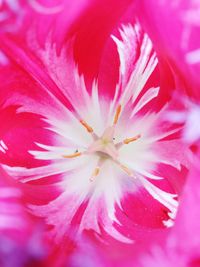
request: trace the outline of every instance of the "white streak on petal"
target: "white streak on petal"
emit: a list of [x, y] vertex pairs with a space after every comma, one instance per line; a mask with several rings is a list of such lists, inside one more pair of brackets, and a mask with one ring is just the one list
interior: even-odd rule
[[56, 45], [52, 45], [50, 40], [46, 42], [45, 50], [41, 49], [36, 43], [36, 51], [41, 58], [46, 67], [48, 72], [50, 76], [59, 88], [61, 92], [65, 95], [81, 118], [82, 115], [80, 111], [82, 107], [87, 107], [89, 104], [90, 96], [86, 88], [85, 83], [83, 76], [80, 76], [74, 62], [72, 52], [71, 43], [67, 44], [69, 46], [62, 49], [59, 55], [57, 54]]
[[147, 180], [143, 178], [140, 178], [140, 180], [147, 191], [151, 194], [153, 198], [157, 200], [166, 207], [171, 211], [169, 212], [175, 213], [177, 209], [178, 205], [178, 204], [177, 200], [173, 199], [178, 196], [176, 194], [172, 194], [164, 191], [160, 189], [151, 183]]
[[38, 216], [45, 217], [46, 217], [46, 222], [47, 224], [55, 226], [55, 227], [52, 233], [55, 238], [55, 240], [58, 244], [60, 242], [64, 235], [69, 234], [70, 226], [72, 220], [74, 216], [84, 199], [82, 195], [71, 195], [67, 192], [66, 191], [60, 195], [56, 200], [52, 201], [46, 205], [40, 206], [33, 205], [29, 205], [29, 207], [34, 214]]
[[105, 220], [104, 222], [105, 226], [105, 230], [108, 234], [109, 232], [109, 235], [113, 237], [117, 240], [124, 243], [129, 244], [133, 244], [134, 242], [134, 241], [125, 236], [118, 231], [116, 229], [111, 223], [110, 221], [106, 222]]
[[[134, 79], [135, 81], [135, 76], [132, 81], [133, 85], [135, 83], [135, 92], [133, 92], [132, 101], [133, 104], [135, 100], [136, 100], [140, 92], [141, 92], [149, 78], [157, 65], [158, 62], [156, 57], [154, 53], [147, 64], [148, 65], [143, 66], [144, 69], [141, 69], [142, 66], [139, 66], [141, 64], [140, 60], [137, 64], [139, 65], [137, 72], [137, 78], [135, 82]], [[145, 58], [145, 57], [149, 57], [149, 54], [147, 55], [144, 54], [143, 56], [142, 55], [140, 56]], [[150, 49], [151, 47], [149, 44], [146, 49]], [[147, 58], [146, 60], [148, 60]]]
[[20, 180], [20, 181], [25, 182], [36, 180], [48, 176], [59, 174], [69, 171], [71, 171], [79, 167], [83, 164], [85, 163], [86, 165], [86, 160], [81, 159], [77, 159], [75, 160], [68, 160], [68, 164], [66, 164], [66, 160], [62, 160], [61, 162], [57, 163], [53, 163], [50, 165], [28, 169], [23, 167], [11, 167], [6, 165], [2, 165], [5, 170], [13, 177]]
[[68, 121], [65, 122], [61, 120], [43, 119], [43, 120], [49, 124], [51, 125], [45, 128], [49, 130], [50, 130], [65, 138], [70, 141], [75, 145], [79, 146], [84, 147], [90, 144], [92, 140], [91, 136], [90, 136], [81, 124], [81, 123], [76, 120]]
[[96, 233], [100, 234], [101, 233], [99, 225], [99, 218], [98, 218], [102, 211], [101, 212], [101, 208], [99, 205], [97, 200], [94, 200], [94, 197], [91, 197], [84, 213], [82, 217], [79, 229], [79, 233], [80, 232], [84, 231], [84, 229], [93, 229]]
[[[130, 60], [132, 60], [132, 65], [134, 60], [134, 51], [137, 41], [138, 36], [136, 36], [141, 34], [137, 24], [134, 29], [131, 25], [127, 26], [123, 26], [123, 33], [121, 30], [122, 41], [112, 36], [113, 39], [117, 45], [118, 51], [120, 58], [121, 67], [120, 72], [121, 70], [121, 76], [120, 81], [122, 84], [124, 90], [121, 97], [119, 101], [124, 105], [126, 105], [128, 101], [132, 98], [132, 103], [136, 100], [140, 93], [143, 89], [147, 81], [154, 70], [158, 61], [154, 52], [151, 56], [152, 50], [152, 44], [150, 40], [146, 34], [144, 34], [141, 45], [139, 59], [135, 63], [135, 67], [130, 65]], [[123, 82], [123, 76], [125, 76], [125, 80]], [[131, 75], [127, 74], [132, 71]]]
[[141, 98], [137, 104], [133, 109], [133, 111], [131, 115], [132, 118], [138, 111], [139, 111], [148, 103], [153, 99], [156, 97], [157, 97], [159, 91], [159, 87], [155, 87], [157, 88], [150, 88]]
[[63, 159], [63, 156], [68, 154], [72, 154], [75, 152], [76, 148], [74, 145], [67, 145], [64, 147], [60, 147], [44, 145], [36, 142], [36, 145], [38, 145], [38, 147], [45, 149], [45, 151], [33, 150], [27, 151], [37, 159], [48, 160]]
[[0, 139], [0, 145], [6, 150], [8, 150], [8, 148], [2, 139], [1, 141]]
[[5, 144], [3, 140], [0, 140], [0, 151], [4, 153], [5, 154], [8, 149], [7, 145]]
[[[66, 150], [63, 149], [62, 153], [57, 152], [41, 151], [27, 151], [32, 155], [33, 155], [35, 159], [48, 160], [62, 159], [64, 157], [62, 156], [66, 154]], [[70, 152], [69, 154], [71, 154]]]
[[155, 174], [148, 172], [144, 170], [140, 171], [142, 170], [138, 170], [138, 172], [148, 178], [155, 180], [162, 180], [163, 178], [163, 177], [155, 175]]
[[[47, 223], [54, 226], [53, 234], [56, 238], [56, 241], [59, 242], [62, 237], [71, 230], [70, 224], [74, 216], [78, 210], [81, 204], [85, 201], [87, 201], [94, 186], [94, 184], [89, 181], [90, 176], [96, 165], [98, 158], [94, 159], [92, 156], [86, 163], [78, 168], [75, 172], [62, 175], [66, 178], [60, 184], [61, 189], [64, 191], [60, 196], [46, 205], [40, 206], [30, 206], [31, 209], [36, 216], [46, 217]], [[95, 226], [95, 221], [94, 214], [90, 214], [94, 217], [92, 223], [88, 229], [97, 229]], [[80, 226], [79, 233], [83, 230]]]
[[152, 143], [153, 142], [157, 141], [163, 139], [164, 139], [164, 138], [176, 133], [183, 129], [183, 127], [177, 127], [177, 128], [167, 131], [164, 132], [158, 135], [156, 135], [150, 139]]
[[64, 149], [65, 151], [68, 147], [72, 147], [70, 148], [74, 147], [72, 146], [67, 145], [63, 147], [61, 146], [54, 146], [46, 145], [36, 142], [35, 143], [36, 145], [41, 148], [52, 152], [63, 152]]
[[169, 220], [163, 221], [164, 226], [168, 227], [169, 228], [173, 226], [174, 225], [174, 221], [171, 219], [167, 219]]
[[6, 153], [5, 149], [4, 148], [0, 146], [0, 151], [4, 153]]
[[167, 141], [163, 141], [157, 142], [154, 146], [155, 151], [157, 155], [157, 163], [161, 162], [162, 163], [170, 165], [176, 168], [180, 171], [181, 169], [181, 165], [183, 165], [188, 168], [190, 166], [189, 159], [190, 151], [187, 145], [182, 142], [179, 140], [171, 140]]

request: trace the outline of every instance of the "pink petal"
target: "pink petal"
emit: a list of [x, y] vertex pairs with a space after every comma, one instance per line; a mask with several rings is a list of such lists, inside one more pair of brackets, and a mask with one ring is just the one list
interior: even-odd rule
[[[199, 49], [200, 45], [199, 34], [199, 24], [197, 19], [200, 7], [198, 1], [193, 1], [189, 2], [184, 0], [171, 2], [165, 1], [144, 1], [139, 2], [138, 9], [139, 15], [149, 33], [152, 37], [155, 47], [163, 57], [167, 57], [172, 65], [177, 69], [178, 67], [179, 75], [183, 74], [181, 77], [187, 85], [189, 93], [192, 93], [199, 98], [199, 94], [197, 89], [199, 86], [199, 69], [200, 65], [199, 56]], [[190, 76], [190, 82], [187, 81], [188, 73]], [[162, 22], [160, 19], [162, 16]]]

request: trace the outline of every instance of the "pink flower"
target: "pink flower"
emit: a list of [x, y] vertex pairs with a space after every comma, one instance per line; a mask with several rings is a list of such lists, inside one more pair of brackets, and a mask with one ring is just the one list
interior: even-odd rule
[[[139, 17], [138, 6], [129, 1], [117, 1], [110, 0], [109, 3], [97, 1], [74, 1], [56, 1], [55, 5], [50, 5], [42, 1], [33, 1], [23, 6], [25, 14], [17, 33], [8, 33], [5, 27], [0, 37], [1, 88], [0, 95], [1, 102], [0, 159], [4, 171], [20, 183], [22, 188], [29, 188], [25, 193], [27, 198], [29, 211], [36, 216], [44, 218], [50, 229], [49, 233], [54, 240], [65, 248], [71, 246], [71, 240], [80, 243], [84, 235], [100, 244], [113, 244], [108, 248], [112, 253], [115, 247], [120, 255], [129, 247], [127, 255], [143, 250], [166, 233], [174, 223], [182, 189], [189, 166], [188, 157], [192, 152], [181, 138], [185, 120], [175, 121], [165, 119], [175, 102], [171, 95], [174, 90], [184, 89], [184, 71], [179, 66], [179, 59], [175, 58], [172, 50], [164, 50], [166, 43], [162, 39], [162, 35], [156, 35], [151, 26], [147, 27], [148, 19], [140, 22], [132, 15], [134, 10]], [[145, 29], [152, 35], [152, 40], [159, 39], [155, 48]], [[65, 261], [65, 256], [59, 256], [61, 262]], [[174, 64], [178, 70], [174, 76]]]
[[45, 244], [44, 239], [41, 234], [42, 232], [42, 224], [36, 221], [27, 212], [23, 204], [23, 196], [22, 191], [15, 182], [5, 175], [1, 168], [0, 172], [1, 176], [0, 187], [0, 263], [2, 267], [19, 267], [35, 263], [39, 266], [45, 266], [42, 263], [47, 254], [47, 244]]

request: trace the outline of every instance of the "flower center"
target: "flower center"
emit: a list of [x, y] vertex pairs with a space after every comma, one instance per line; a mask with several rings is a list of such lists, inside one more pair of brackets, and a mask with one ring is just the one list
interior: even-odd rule
[[139, 139], [142, 136], [138, 135], [137, 135], [133, 137], [124, 139], [123, 141], [118, 143], [114, 143], [115, 137], [114, 139], [116, 125], [118, 121], [122, 109], [121, 105], [119, 105], [116, 110], [113, 122], [113, 125], [105, 129], [104, 133], [100, 137], [96, 134], [91, 126], [87, 124], [84, 120], [80, 120], [80, 122], [87, 131], [92, 135], [93, 141], [89, 146], [88, 149], [83, 152], [78, 152], [78, 150], [73, 154], [62, 156], [65, 158], [73, 158], [78, 157], [85, 154], [94, 154], [98, 156], [99, 157], [97, 165], [92, 174], [89, 181], [93, 181], [98, 175], [103, 164], [107, 159], [109, 159], [119, 167], [127, 174], [130, 176], [134, 176], [133, 175], [132, 171], [118, 160], [119, 155], [119, 151], [121, 147]]

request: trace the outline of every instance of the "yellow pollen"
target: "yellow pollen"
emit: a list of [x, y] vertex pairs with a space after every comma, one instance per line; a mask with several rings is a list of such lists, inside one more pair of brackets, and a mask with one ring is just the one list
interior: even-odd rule
[[74, 158], [79, 156], [83, 153], [79, 152], [75, 152], [75, 153], [67, 155], [64, 155], [61, 157], [66, 158]]
[[114, 119], [113, 124], [117, 124], [121, 111], [121, 105], [119, 105], [116, 110], [115, 116]]
[[80, 122], [86, 129], [89, 133], [92, 133], [93, 132], [93, 128], [88, 125], [84, 120], [80, 120]]
[[134, 137], [130, 138], [128, 138], [124, 139], [123, 143], [126, 144], [128, 144], [137, 140], [142, 136], [139, 134]]

